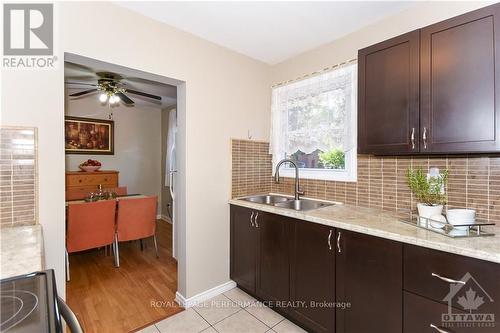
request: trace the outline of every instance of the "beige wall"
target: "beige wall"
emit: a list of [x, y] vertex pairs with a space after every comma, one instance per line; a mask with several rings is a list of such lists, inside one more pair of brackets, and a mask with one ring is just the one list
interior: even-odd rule
[[[99, 160], [102, 164], [102, 170], [119, 170], [119, 186], [127, 186], [129, 193], [139, 193], [149, 195], [156, 195], [161, 199], [161, 146], [162, 138], [161, 109], [157, 106], [147, 106], [141, 103], [133, 107], [128, 107], [121, 105], [113, 108], [114, 134], [114, 155], [76, 155], [70, 154], [66, 155], [66, 171], [72, 171], [79, 170], [78, 165], [89, 158]], [[107, 105], [103, 105], [98, 101], [97, 94], [83, 98], [67, 100], [65, 109], [66, 115], [81, 117], [101, 119], [108, 119], [109, 109]]]
[[[55, 6], [56, 47], [59, 69], [47, 71], [2, 71], [2, 122], [6, 124], [34, 126], [39, 127], [40, 221], [44, 228], [46, 262], [48, 267], [55, 268], [60, 292], [64, 295], [64, 156], [63, 133], [64, 97], [63, 52], [69, 52], [185, 81], [179, 92], [179, 148], [178, 153], [181, 170], [178, 175], [179, 191], [184, 190], [184, 196], [179, 204], [179, 223], [184, 224], [178, 230], [184, 248], [178, 249], [179, 271], [179, 292], [186, 298], [229, 281], [229, 210], [226, 202], [230, 196], [230, 137], [246, 137], [249, 129], [255, 138], [266, 139], [269, 134], [269, 105], [270, 97], [267, 65], [251, 59], [109, 3], [85, 2], [57, 2]], [[103, 30], [99, 22], [106, 22], [106, 26], [112, 28]]]
[[490, 4], [492, 2], [472, 1], [429, 1], [419, 3], [407, 10], [350, 34], [333, 42], [300, 55], [276, 65], [271, 68], [271, 78], [272, 84], [274, 84], [296, 78], [308, 73], [315, 72], [322, 69], [357, 57], [357, 51], [362, 48], [419, 28], [441, 21]]

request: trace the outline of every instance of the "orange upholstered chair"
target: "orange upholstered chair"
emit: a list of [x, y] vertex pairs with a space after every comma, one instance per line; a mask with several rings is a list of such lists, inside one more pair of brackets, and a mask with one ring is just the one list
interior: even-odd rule
[[118, 204], [117, 223], [115, 241], [115, 247], [117, 250], [117, 256], [116, 256], [119, 268], [119, 259], [118, 242], [122, 241], [137, 240], [141, 240], [149, 237], [153, 237], [156, 254], [158, 258], [158, 251], [155, 231], [156, 233], [157, 196], [151, 196], [153, 197], [137, 198], [119, 199]]
[[[110, 245], [114, 243], [115, 233], [115, 224], [116, 200], [109, 200], [87, 203], [74, 203], [68, 205], [68, 213], [66, 243], [66, 277], [69, 282], [69, 262], [68, 253], [71, 253], [104, 246]], [[114, 247], [115, 257], [115, 265], [117, 265], [116, 249]]]
[[71, 189], [71, 188], [66, 190], [66, 201], [78, 200], [82, 200], [85, 199], [86, 195], [92, 191], [88, 189], [75, 188]]
[[104, 189], [104, 191], [113, 192], [114, 192], [118, 195], [116, 196], [124, 196], [128, 194], [127, 187], [125, 186], [121, 187], [111, 188]]

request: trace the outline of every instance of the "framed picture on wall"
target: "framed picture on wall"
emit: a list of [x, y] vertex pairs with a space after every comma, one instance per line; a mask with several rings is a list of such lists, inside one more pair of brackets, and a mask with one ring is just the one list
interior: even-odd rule
[[65, 150], [66, 154], [85, 154], [96, 155], [94, 154], [110, 155], [114, 155], [114, 121], [106, 120], [67, 116], [65, 118]]

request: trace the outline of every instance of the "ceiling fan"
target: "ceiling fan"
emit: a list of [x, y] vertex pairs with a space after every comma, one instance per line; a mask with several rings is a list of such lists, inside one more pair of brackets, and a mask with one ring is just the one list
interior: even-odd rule
[[71, 84], [87, 86], [92, 86], [93, 88], [68, 95], [71, 97], [78, 97], [97, 92], [101, 92], [98, 99], [103, 103], [107, 102], [111, 105], [115, 104], [121, 101], [127, 105], [130, 106], [134, 105], [134, 101], [127, 96], [126, 93], [137, 95], [160, 101], [163, 97], [143, 92], [125, 88], [126, 84], [121, 82], [122, 78], [120, 75], [108, 72], [99, 72], [95, 74], [99, 77], [97, 84], [93, 84], [81, 82], [64, 82], [67, 84]]

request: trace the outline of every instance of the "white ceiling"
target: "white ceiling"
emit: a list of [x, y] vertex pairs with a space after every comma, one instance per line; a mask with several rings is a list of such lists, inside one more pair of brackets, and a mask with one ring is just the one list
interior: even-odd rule
[[195, 35], [268, 64], [275, 64], [339, 38], [370, 24], [415, 5], [416, 1], [360, 1], [300, 2], [278, 1], [260, 2], [201, 2], [139, 1], [127, 2], [119, 1], [117, 4]]

